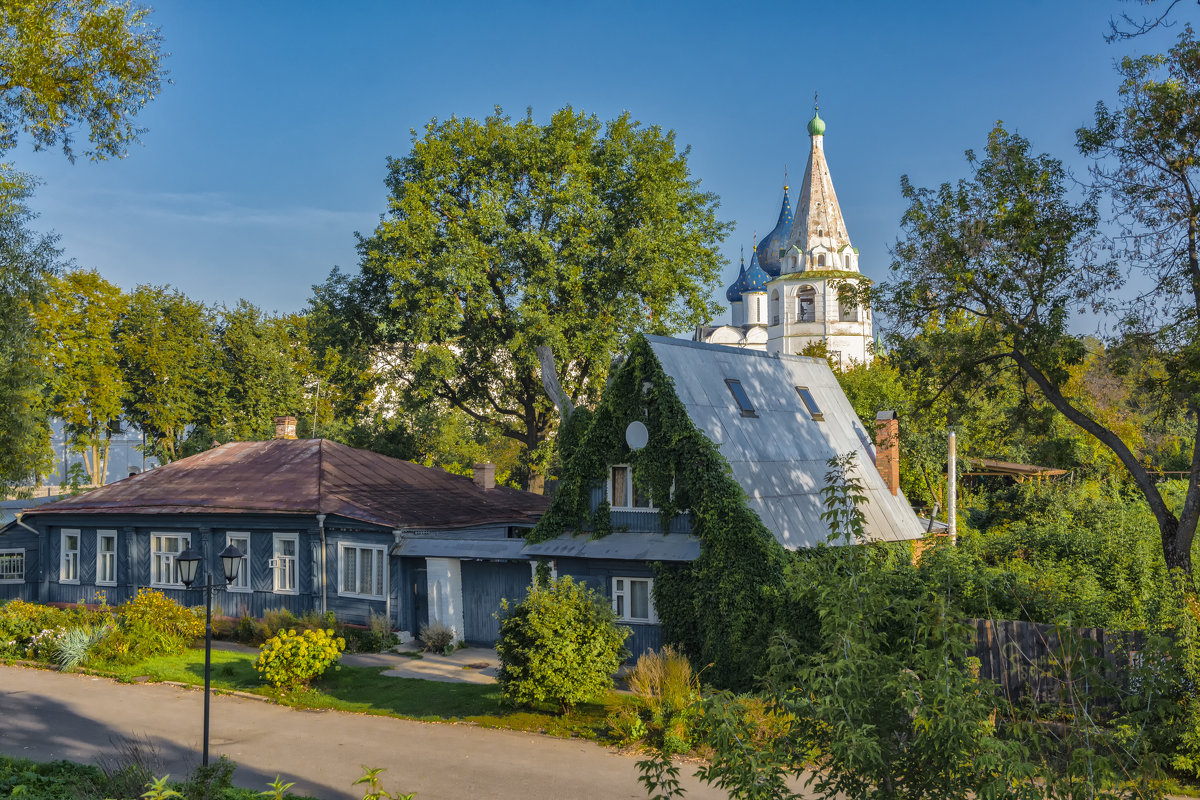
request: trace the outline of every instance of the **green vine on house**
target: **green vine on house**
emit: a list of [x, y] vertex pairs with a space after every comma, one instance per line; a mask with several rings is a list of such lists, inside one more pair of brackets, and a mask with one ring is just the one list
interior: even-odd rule
[[[690, 513], [691, 531], [701, 542], [701, 555], [690, 564], [655, 564], [654, 600], [662, 628], [663, 642], [680, 646], [695, 664], [706, 665], [705, 680], [723, 688], [747, 689], [763, 669], [767, 640], [774, 630], [783, 592], [784, 549], [746, 504], [744, 493], [718, 449], [693, 423], [646, 339], [640, 335], [632, 339], [626, 360], [613, 374], [596, 411], [577, 409], [559, 436], [562, 477], [550, 510], [528, 536], [528, 542], [542, 542], [564, 533], [588, 533], [599, 539], [612, 531], [608, 503], [601, 503], [594, 514], [590, 508], [592, 487], [604, 481], [610, 464], [630, 464], [638, 490], [648, 492], [658, 507], [664, 532], [677, 513]], [[642, 421], [650, 432], [647, 446], [634, 452], [626, 445], [624, 433], [630, 421]]]

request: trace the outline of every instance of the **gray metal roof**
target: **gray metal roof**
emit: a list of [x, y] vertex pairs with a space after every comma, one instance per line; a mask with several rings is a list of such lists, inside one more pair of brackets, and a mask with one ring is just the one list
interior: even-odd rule
[[544, 542], [527, 545], [522, 552], [530, 557], [547, 558], [578, 557], [596, 559], [651, 561], [692, 561], [700, 556], [700, 542], [696, 537], [684, 534], [659, 534], [632, 532], [615, 532], [595, 540], [587, 535], [564, 534]]
[[[646, 337], [694, 423], [717, 445], [746, 494], [749, 506], [787, 549], [815, 546], [828, 538], [828, 526], [819, 516], [824, 511], [819, 492], [824, 487], [829, 458], [852, 451], [858, 455], [857, 475], [866, 489], [866, 532], [871, 540], [894, 541], [921, 538], [925, 530], [903, 494], [892, 495], [875, 467], [871, 435], [865, 430], [825, 360], [727, 347], [656, 336]], [[758, 416], [742, 416], [725, 380], [739, 380]], [[823, 414], [822, 422], [812, 419], [796, 390], [797, 386], [808, 388]]]
[[509, 539], [492, 538], [488, 539], [414, 537], [404, 539], [392, 548], [391, 555], [411, 557], [507, 559], [525, 559], [522, 549], [525, 540], [519, 538]]

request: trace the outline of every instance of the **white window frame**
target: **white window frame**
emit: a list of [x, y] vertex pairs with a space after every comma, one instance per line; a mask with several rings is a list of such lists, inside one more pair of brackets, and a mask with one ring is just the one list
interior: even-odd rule
[[[651, 497], [647, 496], [645, 505], [635, 505], [634, 495], [633, 470], [632, 466], [628, 464], [614, 464], [609, 467], [606, 483], [606, 494], [611, 510], [654, 512], [658, 511]], [[613, 476], [614, 470], [619, 468], [625, 469], [625, 497], [628, 503], [624, 505], [617, 505], [614, 501], [614, 483]]]
[[[618, 622], [640, 624], [657, 624], [658, 620], [653, 595], [653, 578], [624, 576], [613, 576], [610, 581], [612, 601], [612, 607], [617, 616]], [[632, 585], [635, 581], [647, 584], [647, 606], [648, 616], [644, 618], [631, 616]]]
[[[387, 547], [349, 542], [338, 542], [338, 596], [366, 599], [381, 600], [385, 599], [389, 580], [387, 553]], [[361, 577], [359, 570], [360, 564], [359, 551], [372, 551], [382, 564], [381, 585], [378, 593], [362, 593], [357, 590]], [[348, 563], [353, 564], [355, 575], [353, 587], [345, 587], [345, 568]], [[371, 580], [372, 584], [379, 573], [373, 569]], [[353, 561], [347, 563], [348, 558]]]
[[[0, 584], [16, 584], [25, 582], [26, 551], [22, 548], [11, 548], [9, 549], [0, 549]], [[16, 570], [10, 566], [17, 563], [20, 565], [20, 573], [17, 577]]]
[[226, 532], [226, 545], [234, 544], [235, 539], [246, 544], [243, 548], [239, 543], [237, 547], [245, 554], [241, 561], [236, 579], [225, 587], [228, 592], [252, 592], [253, 588], [250, 563], [251, 543], [251, 534], [247, 532]]
[[[269, 563], [272, 570], [274, 594], [298, 595], [298, 574], [299, 554], [298, 533], [273, 533], [272, 557]], [[280, 555], [280, 544], [288, 541], [293, 542], [295, 555], [291, 556]], [[291, 578], [289, 587], [286, 577]]]
[[[118, 582], [118, 561], [117, 557], [118, 539], [117, 530], [101, 529], [96, 531], [96, 585], [101, 586], [115, 586]], [[112, 543], [112, 549], [105, 551], [103, 542], [110, 539]], [[105, 578], [106, 573], [111, 574], [110, 578]]]
[[[81, 529], [60, 529], [60, 567], [59, 582], [63, 584], [80, 584], [79, 568], [79, 558], [81, 546]], [[68, 537], [74, 537], [75, 545], [74, 549], [68, 549]]]
[[[151, 588], [172, 588], [177, 589], [184, 588], [184, 584], [178, 578], [178, 570], [176, 564], [176, 557], [191, 545], [191, 534], [178, 532], [152, 532], [150, 539], [150, 568]], [[163, 547], [167, 540], [178, 540], [180, 546], [174, 551]], [[168, 580], [161, 580], [157, 579], [165, 569]]]

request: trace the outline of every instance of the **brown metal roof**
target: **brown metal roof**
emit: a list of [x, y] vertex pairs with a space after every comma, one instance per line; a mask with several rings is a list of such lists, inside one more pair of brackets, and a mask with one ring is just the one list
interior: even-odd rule
[[980, 458], [968, 459], [972, 471], [965, 474], [977, 476], [999, 476], [1012, 477], [1019, 480], [1027, 478], [1055, 477], [1068, 474], [1069, 470]]
[[501, 487], [483, 491], [471, 479], [321, 439], [281, 440], [230, 443], [85, 493], [28, 511], [26, 517], [63, 514], [178, 514], [201, 513], [230, 514], [282, 513], [335, 515], [392, 528], [446, 529], [497, 523], [533, 522], [547, 509], [548, 501], [542, 495]]

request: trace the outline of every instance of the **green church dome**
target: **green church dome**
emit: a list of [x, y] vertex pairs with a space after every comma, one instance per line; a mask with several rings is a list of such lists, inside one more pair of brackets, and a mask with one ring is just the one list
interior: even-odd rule
[[807, 129], [810, 136], [822, 136], [825, 131], [825, 122], [820, 118], [818, 113], [814, 109], [814, 116], [808, 124]]

